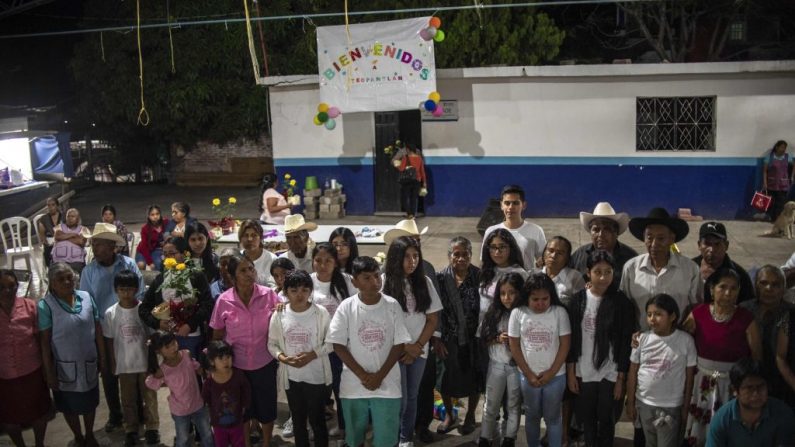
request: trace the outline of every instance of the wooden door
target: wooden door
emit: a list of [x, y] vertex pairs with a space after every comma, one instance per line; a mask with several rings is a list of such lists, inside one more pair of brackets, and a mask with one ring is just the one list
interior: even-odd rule
[[398, 172], [391, 164], [391, 156], [385, 154], [383, 150], [386, 146], [393, 145], [396, 140], [413, 142], [421, 147], [421, 119], [419, 110], [409, 110], [411, 111], [388, 112], [378, 112], [374, 113], [375, 129], [374, 183], [375, 193], [375, 209], [377, 214], [394, 215], [401, 215], [400, 194], [400, 185], [398, 181]]

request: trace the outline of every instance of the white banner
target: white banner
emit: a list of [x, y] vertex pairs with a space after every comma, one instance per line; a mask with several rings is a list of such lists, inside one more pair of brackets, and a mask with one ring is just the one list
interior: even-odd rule
[[419, 107], [420, 102], [427, 100], [429, 93], [436, 90], [436, 83], [433, 40], [425, 41], [420, 36], [420, 31], [428, 27], [429, 17], [349, 25], [350, 41], [344, 25], [317, 27], [318, 61], [320, 80], [320, 101], [338, 108], [344, 113], [363, 111], [388, 111], [412, 109]]

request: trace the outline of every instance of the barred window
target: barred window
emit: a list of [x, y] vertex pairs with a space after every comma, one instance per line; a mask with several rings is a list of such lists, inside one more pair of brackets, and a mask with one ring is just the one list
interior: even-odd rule
[[706, 96], [704, 97], [636, 97], [636, 151], [677, 151], [681, 150], [698, 151], [715, 151], [715, 112], [716, 96]]

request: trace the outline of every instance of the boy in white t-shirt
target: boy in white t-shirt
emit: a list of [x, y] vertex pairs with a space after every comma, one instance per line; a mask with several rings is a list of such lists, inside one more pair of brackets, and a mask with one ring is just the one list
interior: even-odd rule
[[524, 220], [523, 213], [527, 206], [525, 199], [525, 193], [522, 187], [517, 185], [506, 185], [501, 192], [500, 205], [505, 217], [504, 221], [486, 229], [483, 237], [484, 241], [493, 230], [500, 228], [510, 231], [514, 237], [523, 257], [525, 267], [528, 271], [536, 266], [536, 262], [542, 255], [547, 242], [542, 228], [538, 225]]
[[139, 284], [137, 274], [129, 270], [122, 270], [114, 277], [114, 286], [119, 302], [110, 307], [106, 312], [102, 324], [103, 335], [109, 340], [109, 352], [111, 352], [111, 373], [117, 375], [119, 380], [122, 409], [126, 435], [124, 445], [131, 446], [138, 444], [139, 416], [138, 396], [142, 395], [146, 444], [159, 444], [159, 423], [158, 404], [156, 392], [145, 386], [148, 361], [148, 352], [146, 343], [148, 336], [148, 329], [139, 316], [138, 309], [139, 303], [136, 297]]
[[373, 435], [373, 446], [378, 447], [391, 447], [397, 444], [400, 418], [401, 388], [400, 372], [397, 363], [404, 351], [404, 344], [411, 340], [404, 322], [404, 313], [396, 300], [379, 292], [381, 288], [381, 277], [378, 264], [372, 257], [359, 257], [352, 263], [353, 286], [359, 289], [359, 293], [341, 302], [332, 320], [326, 342], [334, 344], [334, 350], [345, 365], [342, 373], [340, 394], [346, 426], [346, 443], [351, 446], [360, 446], [364, 441], [368, 424], [372, 419]]

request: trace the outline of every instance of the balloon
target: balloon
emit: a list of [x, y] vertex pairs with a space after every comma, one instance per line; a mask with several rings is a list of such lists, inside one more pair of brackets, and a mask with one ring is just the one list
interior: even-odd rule
[[425, 101], [424, 106], [425, 110], [429, 112], [430, 112], [434, 111], [437, 106], [437, 105], [433, 100], [429, 99]]
[[335, 118], [337, 117], [341, 114], [340, 110], [336, 107], [333, 106], [329, 108], [327, 113], [328, 113], [329, 118]]
[[441, 25], [441, 20], [437, 17], [432, 17], [429, 21], [429, 26], [433, 27], [438, 29]]
[[313, 117], [313, 120], [314, 124], [319, 126], [323, 124], [319, 119], [317, 115]]
[[433, 37], [429, 35], [427, 29], [421, 29], [419, 33], [421, 38], [425, 41], [428, 41], [432, 39]]
[[442, 116], [443, 112], [443, 107], [440, 105], [438, 105], [434, 111], [432, 113], [434, 117], [438, 117]]
[[434, 37], [437, 33], [437, 28], [431, 26], [427, 28], [426, 27], [426, 32], [429, 36]]
[[441, 97], [439, 93], [435, 91], [433, 92], [431, 92], [428, 96], [429, 99], [432, 100], [437, 103], [440, 101]]
[[328, 113], [326, 112], [321, 112], [317, 114], [317, 117], [320, 122], [325, 123], [329, 118]]
[[425, 105], [426, 101], [421, 101], [419, 104], [419, 109], [421, 112], [426, 110]]
[[336, 124], [335, 120], [333, 119], [328, 119], [324, 124], [325, 128], [329, 130], [333, 130], [335, 128]]
[[329, 108], [328, 104], [324, 103], [320, 103], [317, 108], [318, 112], [327, 112]]
[[433, 38], [434, 41], [439, 43], [445, 40], [445, 34], [443, 30], [439, 29]]

